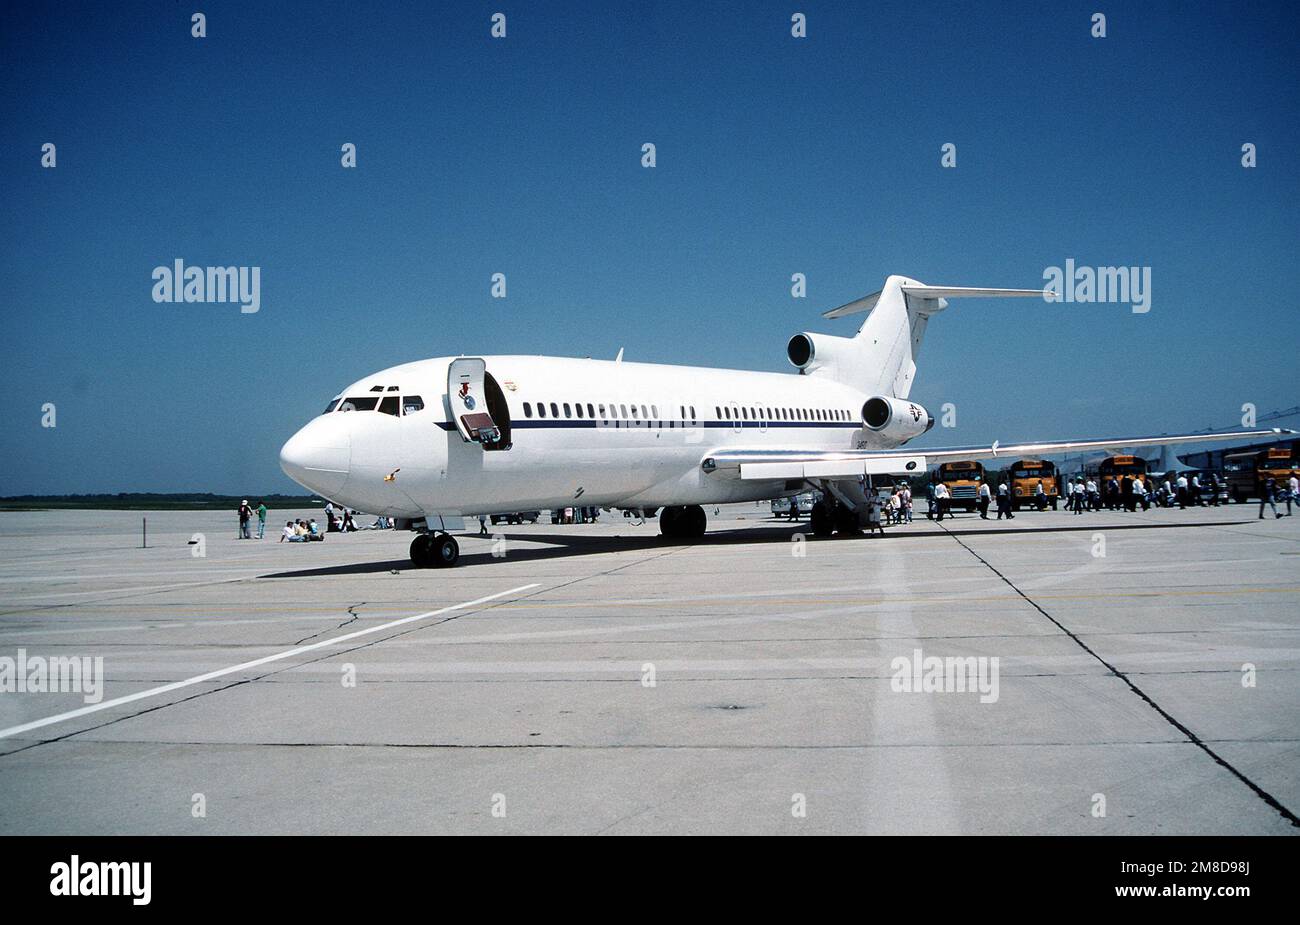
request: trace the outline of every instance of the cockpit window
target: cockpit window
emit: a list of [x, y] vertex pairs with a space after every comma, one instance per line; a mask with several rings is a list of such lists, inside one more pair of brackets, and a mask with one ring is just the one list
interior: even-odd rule
[[340, 398], [334, 398], [328, 405], [323, 414], [327, 414], [333, 411], [340, 401]]
[[408, 415], [416, 413], [424, 409], [424, 404], [421, 396], [415, 395], [407, 395], [403, 401], [403, 414]]
[[343, 400], [339, 405], [337, 410], [341, 412], [354, 411], [370, 411], [375, 409], [379, 401], [379, 396], [371, 396], [349, 397]]
[[397, 417], [399, 413], [399, 397], [396, 395], [388, 395], [383, 398], [378, 407], [379, 412]]

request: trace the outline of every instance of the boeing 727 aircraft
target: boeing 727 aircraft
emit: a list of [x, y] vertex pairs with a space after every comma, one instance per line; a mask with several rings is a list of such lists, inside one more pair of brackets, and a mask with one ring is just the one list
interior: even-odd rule
[[666, 538], [699, 538], [707, 528], [704, 505], [779, 498], [817, 487], [825, 496], [812, 512], [811, 529], [820, 536], [857, 533], [872, 475], [923, 476], [929, 463], [960, 459], [1038, 456], [1074, 451], [1273, 436], [1281, 430], [1262, 430], [910, 450], [902, 447], [934, 426], [930, 412], [908, 399], [917, 369], [916, 360], [929, 319], [956, 297], [1040, 297], [1043, 291], [928, 286], [902, 276], [889, 276], [882, 290], [825, 313], [827, 318], [870, 312], [854, 338], [805, 333], [790, 338], [786, 352], [799, 375], [625, 362], [586, 359], [533, 356], [444, 357], [403, 364], [368, 376], [338, 393], [325, 410], [286, 442], [280, 454], [282, 468], [295, 482], [339, 504], [394, 518], [398, 526], [416, 530], [409, 554], [415, 567], [455, 565], [460, 549], [445, 529], [460, 516], [583, 505], [656, 513]]

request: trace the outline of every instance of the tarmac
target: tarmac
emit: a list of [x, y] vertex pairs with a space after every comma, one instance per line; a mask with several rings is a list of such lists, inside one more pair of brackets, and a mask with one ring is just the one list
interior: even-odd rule
[[[884, 536], [822, 540], [752, 504], [721, 508], [701, 542], [662, 541], [656, 525], [605, 513], [597, 525], [496, 527], [497, 537], [460, 536], [461, 566], [443, 571], [408, 567], [409, 533], [365, 531], [310, 544], [278, 543], [276, 523], [303, 512], [272, 512], [265, 540], [237, 540], [234, 513], [60, 511], [0, 514], [0, 683], [9, 658], [11, 687], [0, 694], [0, 834], [487, 833], [1296, 834], [1300, 801], [1300, 517], [1260, 520], [1250, 505], [1127, 513], [1022, 512], [1011, 522], [967, 516], [889, 528]], [[16, 690], [21, 657], [103, 657], [101, 690]]]

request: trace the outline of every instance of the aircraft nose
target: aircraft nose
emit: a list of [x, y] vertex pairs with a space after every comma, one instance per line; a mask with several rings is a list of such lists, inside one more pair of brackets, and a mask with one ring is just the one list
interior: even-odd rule
[[350, 461], [350, 440], [347, 428], [337, 421], [328, 420], [336, 415], [323, 415], [307, 424], [286, 442], [280, 452], [281, 469], [294, 481], [319, 494], [329, 497], [342, 489], [349, 475]]

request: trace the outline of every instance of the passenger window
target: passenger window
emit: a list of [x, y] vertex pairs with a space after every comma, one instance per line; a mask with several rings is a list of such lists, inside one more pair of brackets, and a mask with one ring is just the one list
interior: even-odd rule
[[748, 409], [746, 408], [741, 408], [742, 417], [747, 420], [749, 418]]
[[530, 402], [524, 402], [523, 405], [524, 416], [527, 418], [532, 418], [532, 410]]
[[388, 395], [382, 399], [378, 408], [379, 412], [395, 416], [399, 416], [399, 397], [395, 395]]
[[690, 415], [689, 416], [689, 420], [694, 424], [696, 420], [696, 411], [694, 406], [689, 406]]
[[620, 410], [620, 417], [626, 419], [628, 416], [627, 406], [624, 403], [619, 406]]
[[546, 418], [546, 408], [545, 403], [539, 402], [537, 405], [537, 412], [539, 418]]
[[596, 416], [593, 404], [591, 403], [587, 403], [586, 406], [588, 418], [594, 419]]
[[367, 411], [374, 410], [379, 400], [378, 396], [364, 396], [360, 397], [351, 397], [344, 399], [337, 409], [342, 412], [353, 411]]
[[569, 403], [563, 403], [564, 418], [570, 418], [572, 415], [571, 411], [571, 407]]
[[602, 419], [606, 419], [606, 405], [600, 404], [598, 408], [599, 417]]
[[577, 418], [584, 418], [584, 411], [582, 403], [575, 403], [575, 409]]
[[659, 413], [656, 405], [652, 405], [651, 408], [652, 413], [652, 417], [657, 420], [659, 419]]
[[715, 413], [718, 420], [723, 420], [723, 415], [720, 406], [715, 406]]
[[550, 406], [551, 418], [559, 418], [559, 411], [557, 403], [551, 401]]

